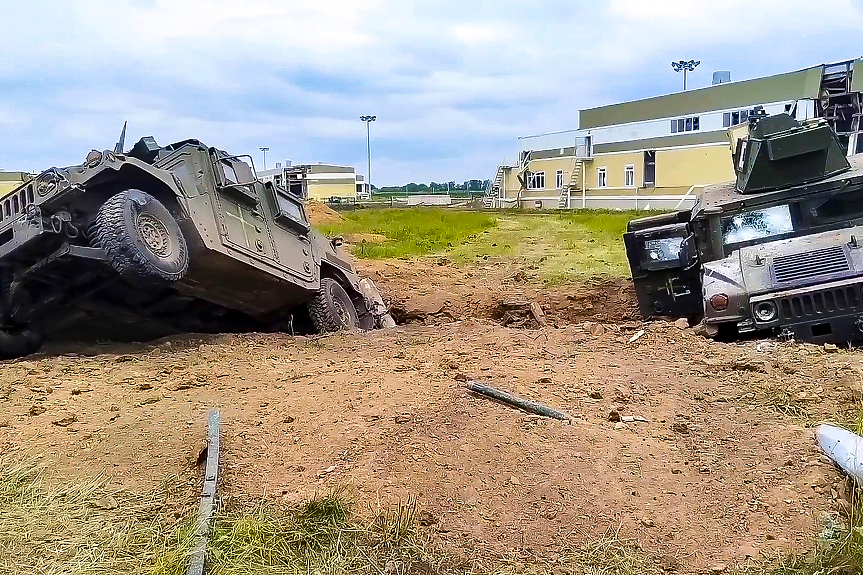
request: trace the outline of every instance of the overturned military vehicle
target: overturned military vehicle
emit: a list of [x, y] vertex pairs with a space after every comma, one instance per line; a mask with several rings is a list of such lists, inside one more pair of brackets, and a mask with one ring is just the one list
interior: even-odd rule
[[694, 209], [630, 221], [624, 239], [641, 313], [646, 317], [686, 317], [693, 321], [703, 321], [709, 335], [725, 332], [730, 336], [751, 332], [763, 332], [814, 343], [843, 343], [863, 340], [863, 155], [848, 156], [833, 130], [824, 120], [799, 122], [786, 114], [767, 116], [758, 108], [747, 123], [729, 129], [736, 181], [706, 187]]
[[140, 340], [183, 332], [285, 331], [320, 332], [356, 328], [369, 329], [393, 324], [373, 283], [359, 278], [347, 256], [338, 252], [339, 240], [329, 240], [310, 227], [301, 193], [257, 180], [250, 157], [234, 156], [192, 139], [160, 147], [152, 137], [145, 137], [124, 153], [125, 128], [114, 150], [91, 151], [83, 164], [64, 168], [51, 168], [0, 199], [0, 358], [14, 358], [37, 351], [47, 335], [78, 337], [93, 331], [103, 337]]

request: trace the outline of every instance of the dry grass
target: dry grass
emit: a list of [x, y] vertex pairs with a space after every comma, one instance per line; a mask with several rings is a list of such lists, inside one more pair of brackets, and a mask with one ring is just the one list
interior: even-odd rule
[[405, 575], [409, 573], [447, 573], [455, 569], [453, 560], [429, 544], [428, 539], [418, 530], [415, 502], [411, 501], [377, 517], [370, 524], [364, 524], [354, 515], [352, 503], [342, 490], [309, 501], [299, 509], [287, 510], [263, 504], [251, 512], [240, 510], [221, 514], [216, 523], [211, 540], [211, 573], [219, 575], [271, 574], [282, 575], [385, 573], [389, 575]]
[[45, 476], [45, 472], [32, 464], [5, 464], [0, 466], [0, 573], [17, 574], [45, 574], [152, 573], [156, 575], [170, 575], [183, 573], [185, 552], [189, 542], [189, 529], [180, 521], [190, 501], [185, 487], [178, 480], [165, 482], [162, 488], [143, 497], [137, 497], [125, 491], [110, 489], [99, 477], [81, 484], [54, 486]]
[[624, 539], [620, 536], [619, 528], [612, 528], [598, 538], [591, 538], [586, 534], [581, 534], [584, 539], [582, 544], [571, 546], [565, 546], [555, 557], [554, 561], [549, 562], [547, 558], [539, 557], [531, 557], [511, 558], [505, 562], [505, 567], [494, 571], [498, 575], [650, 575], [660, 575], [664, 572], [657, 559], [646, 554], [635, 542]]

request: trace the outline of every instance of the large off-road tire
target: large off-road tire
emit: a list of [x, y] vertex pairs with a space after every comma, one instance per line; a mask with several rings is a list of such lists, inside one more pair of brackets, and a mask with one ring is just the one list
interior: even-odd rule
[[45, 336], [43, 330], [35, 325], [18, 330], [14, 330], [0, 329], [0, 360], [15, 359], [29, 355], [39, 350], [44, 342]]
[[318, 333], [323, 333], [344, 330], [352, 330], [359, 327], [358, 313], [350, 297], [343, 287], [336, 281], [330, 278], [322, 278], [320, 289], [313, 300], [309, 302], [308, 308], [311, 319]]
[[175, 219], [160, 201], [142, 190], [130, 189], [114, 195], [101, 206], [95, 220], [93, 243], [103, 250], [113, 268], [125, 279], [136, 284], [170, 283], [180, 280], [188, 269], [189, 258], [187, 243]]

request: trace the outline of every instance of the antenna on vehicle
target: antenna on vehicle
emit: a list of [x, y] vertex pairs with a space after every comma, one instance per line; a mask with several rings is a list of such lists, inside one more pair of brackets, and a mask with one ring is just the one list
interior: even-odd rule
[[114, 148], [114, 154], [122, 154], [125, 142], [125, 136], [126, 132], [127, 122], [125, 122], [119, 139]]

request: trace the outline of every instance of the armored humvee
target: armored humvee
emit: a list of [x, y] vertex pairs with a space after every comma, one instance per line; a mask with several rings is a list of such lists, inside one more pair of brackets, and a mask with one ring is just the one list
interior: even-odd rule
[[726, 331], [730, 336], [758, 331], [815, 343], [845, 343], [863, 339], [863, 155], [848, 155], [832, 129], [823, 119], [799, 122], [786, 114], [768, 116], [759, 108], [746, 123], [729, 129], [736, 181], [707, 187], [693, 209], [629, 221], [624, 240], [641, 313], [646, 317], [683, 317], [702, 322], [710, 336]]
[[76, 337], [93, 330], [100, 338], [145, 339], [184, 332], [278, 331], [318, 332], [394, 325], [373, 283], [359, 278], [348, 258], [338, 250], [340, 240], [329, 240], [309, 226], [302, 195], [258, 180], [250, 157], [233, 155], [191, 139], [160, 147], [152, 137], [144, 137], [124, 153], [125, 128], [114, 150], [91, 151], [81, 165], [49, 169], [11, 192], [0, 200], [0, 358], [14, 358], [37, 351], [47, 334]]

